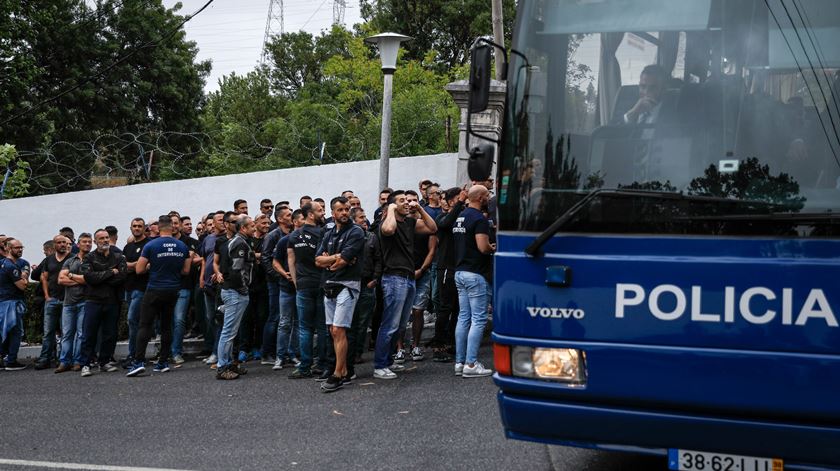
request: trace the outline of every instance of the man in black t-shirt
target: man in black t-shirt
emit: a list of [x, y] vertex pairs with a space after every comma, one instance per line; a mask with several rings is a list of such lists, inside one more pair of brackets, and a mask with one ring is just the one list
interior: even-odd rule
[[[405, 329], [411, 310], [411, 304], [415, 293], [414, 242], [414, 234], [434, 234], [437, 228], [435, 223], [425, 210], [415, 202], [409, 203], [404, 192], [398, 190], [390, 194], [392, 202], [384, 212], [384, 216], [378, 230], [382, 256], [382, 285], [384, 305], [381, 324], [377, 336], [375, 351], [374, 377], [380, 379], [394, 379], [398, 376], [392, 371], [405, 369], [402, 365], [394, 363], [391, 354], [396, 346], [396, 334], [398, 330]], [[415, 208], [421, 219], [409, 218], [411, 209]]]
[[42, 262], [42, 272], [40, 276], [41, 289], [43, 290], [45, 302], [43, 312], [44, 316], [42, 349], [39, 358], [35, 364], [35, 370], [50, 368], [57, 354], [56, 341], [56, 331], [59, 329], [63, 305], [64, 289], [58, 282], [58, 277], [65, 260], [69, 255], [70, 245], [70, 240], [60, 234], [53, 238], [54, 252]]
[[[321, 288], [321, 270], [315, 264], [315, 258], [323, 233], [319, 226], [324, 220], [324, 209], [318, 202], [305, 203], [301, 209], [305, 222], [301, 228], [294, 231], [290, 236], [287, 252], [292, 281], [296, 289], [296, 302], [299, 324], [300, 364], [289, 377], [293, 379], [301, 379], [323, 374], [325, 370], [327, 333], [323, 308], [323, 292]], [[314, 329], [318, 332], [317, 352], [320, 363], [313, 369], [312, 346]]]
[[[187, 323], [187, 316], [192, 296], [192, 290], [195, 285], [192, 267], [189, 273], [181, 276], [181, 282], [177, 301], [174, 308], [173, 327], [173, 334], [171, 346], [171, 353], [173, 361], [177, 366], [185, 362], [183, 356], [183, 342], [186, 331]], [[170, 212], [173, 238], [185, 244], [188, 249], [188, 257], [191, 262], [191, 267], [200, 264], [201, 257], [197, 255], [198, 249], [198, 242], [197, 240], [183, 234], [180, 217], [176, 214]]]
[[279, 288], [280, 276], [278, 271], [273, 268], [275, 249], [279, 240], [290, 232], [291, 226], [291, 210], [285, 206], [279, 206], [274, 213], [278, 225], [262, 238], [262, 244], [259, 251], [261, 255], [259, 263], [265, 275], [265, 280], [268, 306], [267, 317], [263, 327], [262, 338], [261, 364], [282, 366], [282, 354], [278, 364], [275, 355], [278, 333], [278, 322], [280, 313], [279, 300]]
[[463, 188], [454, 187], [447, 190], [442, 200], [442, 213], [435, 219], [438, 226], [438, 243], [435, 281], [438, 293], [435, 329], [433, 361], [444, 362], [451, 362], [454, 351], [454, 332], [459, 311], [458, 294], [455, 284], [455, 275], [456, 261], [452, 228], [463, 210], [467, 197], [467, 193]]
[[299, 357], [299, 327], [296, 304], [296, 292], [292, 280], [288, 257], [288, 251], [289, 241], [292, 233], [304, 226], [304, 219], [301, 210], [296, 210], [290, 215], [293, 225], [291, 233], [280, 238], [275, 247], [272, 264], [272, 268], [278, 275], [277, 284], [279, 297], [278, 302], [278, 317], [276, 331], [276, 358], [272, 370], [279, 370]]
[[475, 185], [468, 190], [469, 205], [458, 217], [452, 230], [455, 245], [456, 265], [455, 281], [461, 307], [455, 333], [456, 343], [456, 357], [455, 374], [466, 378], [488, 376], [492, 374], [492, 370], [486, 368], [476, 359], [488, 316], [489, 291], [492, 278], [492, 256], [496, 246], [490, 242], [490, 224], [482, 211], [486, 206], [491, 195], [485, 186]]
[[145, 234], [145, 221], [138, 217], [131, 221], [130, 230], [134, 240], [126, 244], [122, 250], [126, 261], [126, 278], [124, 284], [125, 300], [128, 304], [127, 320], [129, 340], [127, 357], [123, 362], [123, 368], [128, 368], [135, 358], [134, 348], [139, 327], [140, 308], [148, 280], [148, 274], [137, 274], [135, 268], [144, 247], [150, 240]]
[[[412, 304], [412, 342], [410, 356], [413, 361], [422, 361], [424, 356], [420, 343], [424, 322], [424, 312], [430, 307], [433, 273], [432, 266], [437, 246], [437, 239], [436, 235], [416, 234], [414, 244], [415, 294]], [[400, 331], [397, 339], [398, 349], [395, 362], [403, 363], [406, 355], [403, 345], [404, 337], [404, 332]], [[418, 195], [412, 191], [405, 191], [409, 202], [413, 201], [418, 202]], [[428, 205], [422, 208], [433, 218], [435, 214]], [[412, 212], [411, 216], [416, 218], [416, 212]]]

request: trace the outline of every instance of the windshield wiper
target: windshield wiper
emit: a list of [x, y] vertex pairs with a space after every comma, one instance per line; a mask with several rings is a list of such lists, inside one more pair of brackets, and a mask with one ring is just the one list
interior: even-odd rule
[[622, 193], [626, 190], [614, 189], [598, 189], [591, 192], [566, 211], [553, 223], [534, 240], [524, 251], [528, 255], [534, 257], [539, 255], [541, 247], [556, 233], [561, 229], [579, 213], [582, 209], [586, 207], [595, 199], [604, 194], [615, 194]]
[[[748, 200], [737, 200], [729, 198], [709, 196], [693, 195], [664, 191], [643, 190], [635, 189], [599, 189], [592, 191], [565, 212], [533, 241], [523, 252], [532, 257], [539, 257], [542, 246], [571, 221], [583, 209], [589, 206], [594, 200], [603, 196], [619, 196], [642, 197], [652, 199], [677, 200], [684, 200], [701, 202], [744, 205], [749, 204], [767, 207], [782, 207], [783, 205], [766, 201]], [[777, 213], [755, 215], [756, 217], [765, 218], [770, 217]], [[720, 216], [710, 216], [710, 218], [720, 218]]]

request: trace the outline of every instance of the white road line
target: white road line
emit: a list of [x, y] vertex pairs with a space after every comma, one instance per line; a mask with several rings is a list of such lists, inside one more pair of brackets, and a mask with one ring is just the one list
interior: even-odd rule
[[0, 465], [18, 466], [25, 467], [36, 467], [50, 469], [77, 470], [96, 471], [189, 471], [187, 470], [182, 470], [166, 468], [158, 468], [104, 465], [87, 464], [79, 463], [67, 463], [43, 461], [18, 460], [4, 459], [0, 458]]

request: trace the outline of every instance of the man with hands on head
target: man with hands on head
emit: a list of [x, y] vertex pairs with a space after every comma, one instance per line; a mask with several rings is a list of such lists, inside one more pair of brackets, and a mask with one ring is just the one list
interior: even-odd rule
[[[383, 309], [382, 320], [376, 340], [374, 368], [374, 377], [378, 379], [394, 379], [398, 376], [392, 371], [405, 369], [402, 365], [394, 364], [391, 355], [395, 348], [397, 331], [405, 328], [409, 318], [415, 291], [414, 234], [434, 234], [437, 230], [436, 223], [416, 201], [409, 202], [404, 191], [397, 190], [390, 194], [390, 202], [378, 230], [382, 257], [382, 273]], [[418, 220], [409, 216], [413, 209], [419, 216]]]

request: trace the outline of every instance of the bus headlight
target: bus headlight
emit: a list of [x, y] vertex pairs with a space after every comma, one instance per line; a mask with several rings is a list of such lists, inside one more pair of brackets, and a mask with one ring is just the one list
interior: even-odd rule
[[537, 348], [517, 346], [512, 349], [511, 358], [513, 376], [542, 379], [573, 384], [585, 384], [586, 380], [585, 353], [579, 349], [559, 348]]

